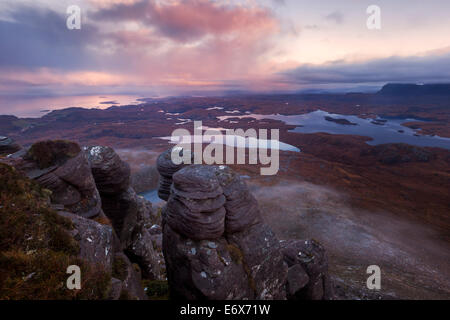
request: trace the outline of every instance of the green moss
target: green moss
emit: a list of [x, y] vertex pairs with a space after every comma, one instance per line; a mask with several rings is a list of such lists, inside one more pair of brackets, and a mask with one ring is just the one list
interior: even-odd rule
[[54, 165], [63, 163], [69, 159], [75, 157], [80, 153], [81, 149], [77, 143], [63, 140], [47, 140], [38, 142], [32, 145], [25, 156], [25, 158], [35, 161], [41, 169], [47, 168]]
[[112, 276], [123, 281], [125, 280], [128, 274], [128, 267], [127, 263], [124, 258], [119, 255], [114, 256], [113, 265], [113, 269]]
[[141, 269], [138, 264], [134, 263], [133, 262], [132, 266], [136, 273], [141, 274]]
[[[74, 228], [70, 220], [60, 216], [49, 207], [48, 194], [36, 183], [19, 174], [16, 170], [0, 163], [0, 300], [5, 299], [102, 299], [107, 298], [110, 282], [110, 274], [101, 267], [89, 263], [81, 259], [77, 255], [79, 251], [78, 244], [67, 231]], [[77, 265], [81, 268], [82, 282], [82, 290], [69, 290], [66, 286], [66, 281], [69, 276], [66, 272], [68, 265]]]
[[242, 251], [237, 247], [231, 244], [227, 244], [227, 249], [233, 261], [238, 264], [242, 264], [244, 259]]
[[158, 221], [161, 219], [162, 215], [162, 208], [160, 207], [158, 208], [157, 209], [157, 213], [156, 217]]
[[157, 280], [143, 280], [142, 283], [145, 291], [150, 300], [168, 300], [169, 298], [169, 286], [167, 281]]

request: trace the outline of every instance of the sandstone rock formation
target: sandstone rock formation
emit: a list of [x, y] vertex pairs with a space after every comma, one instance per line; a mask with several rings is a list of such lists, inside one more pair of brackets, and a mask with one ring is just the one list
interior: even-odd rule
[[[123, 253], [120, 243], [111, 226], [65, 211], [64, 206], [51, 204], [49, 192], [36, 182], [26, 177], [24, 173], [0, 161], [0, 217], [0, 254], [1, 258], [0, 269], [1, 273], [0, 298], [9, 300], [22, 299], [115, 299], [121, 298], [132, 299], [147, 299], [141, 283], [139, 268], [131, 263]], [[73, 290], [65, 285], [68, 275], [66, 271], [69, 266], [77, 266], [81, 272], [81, 287]]]
[[106, 215], [111, 221], [122, 245], [123, 249], [131, 260], [139, 264], [145, 277], [152, 279], [156, 279], [160, 278], [160, 268], [148, 228], [151, 226], [150, 218], [151, 210], [151, 204], [144, 199], [136, 195], [135, 191], [130, 186], [130, 169], [127, 163], [121, 160], [112, 148], [101, 146], [92, 146], [84, 149], [89, 160], [93, 175], [102, 200], [102, 208]]
[[[332, 298], [331, 282], [328, 276], [326, 255], [322, 247], [312, 240], [280, 242], [269, 227], [261, 218], [256, 200], [249, 191], [244, 181], [227, 166], [190, 165], [178, 170], [172, 176], [173, 182], [167, 204], [163, 210], [163, 250], [172, 297], [191, 300], [206, 299], [309, 299], [317, 300]], [[299, 251], [304, 255], [299, 257]]]
[[[234, 192], [242, 192], [243, 196], [248, 191], [237, 175], [225, 166], [217, 167], [213, 166], [193, 165], [182, 169], [173, 175], [172, 192], [166, 207], [163, 212], [163, 249], [171, 292], [174, 298], [201, 299], [285, 299], [285, 282], [287, 274], [287, 266], [283, 260], [278, 241], [267, 225], [261, 222], [255, 203], [242, 201], [238, 203]], [[231, 218], [230, 229], [225, 227], [228, 214]], [[239, 215], [243, 217], [243, 223], [238, 223]], [[251, 214], [252, 218], [247, 217]]]
[[165, 220], [173, 230], [188, 238], [197, 240], [210, 239], [216, 239], [222, 236], [224, 232], [225, 215], [226, 211], [224, 205], [226, 200], [221, 187], [215, 175], [214, 170], [207, 170], [208, 167], [193, 165], [185, 168], [173, 175], [173, 181], [172, 192], [167, 205], [164, 216]]
[[130, 184], [130, 169], [111, 148], [98, 146], [85, 148], [83, 152], [77, 144], [65, 141], [44, 141], [1, 160], [8, 162], [50, 191], [51, 205], [62, 216], [71, 220], [74, 226], [69, 232], [78, 243], [80, 258], [113, 275], [107, 284], [110, 299], [146, 299], [141, 283], [141, 275], [146, 279], [164, 279], [160, 264], [161, 257], [155, 248], [162, 247], [171, 294], [173, 298], [196, 300], [209, 299], [333, 299], [333, 293], [326, 254], [322, 246], [313, 240], [292, 240], [280, 242], [260, 214], [257, 202], [239, 175], [226, 166], [184, 165], [175, 166], [168, 156], [171, 149], [158, 158], [158, 170], [165, 177], [163, 193], [167, 195], [167, 205], [162, 209], [161, 218], [152, 208], [151, 203], [136, 194]]
[[[182, 168], [186, 164], [176, 164], [172, 162], [171, 157], [172, 151], [175, 149], [171, 148], [164, 152], [158, 157], [157, 162], [157, 169], [160, 175], [158, 191], [158, 196], [162, 199], [167, 201], [169, 197], [170, 193], [170, 189], [172, 182], [172, 178], [173, 174]], [[173, 148], [179, 148], [179, 152], [180, 156], [183, 156], [183, 150], [177, 146]], [[193, 159], [193, 154], [191, 154], [191, 159]]]
[[228, 167], [224, 166], [216, 166], [218, 167], [213, 167], [217, 178], [223, 190], [223, 193], [226, 198], [225, 208], [227, 213], [226, 215], [225, 226], [226, 232], [230, 234], [242, 231], [255, 224], [261, 221], [258, 205], [256, 200], [248, 189], [244, 181], [239, 178], [241, 177]]
[[66, 211], [88, 218], [92, 218], [101, 215], [101, 200], [93, 178], [88, 160], [77, 144], [72, 142], [55, 140], [57, 141], [44, 141], [36, 143], [21, 157], [17, 161], [15, 166], [26, 173], [28, 177], [35, 180], [45, 188], [51, 190], [51, 199], [53, 203], [62, 205]]
[[120, 244], [111, 227], [107, 225], [100, 224], [93, 220], [81, 217], [68, 212], [58, 212], [60, 215], [70, 219], [73, 223], [75, 228], [71, 232], [73, 237], [78, 241], [80, 249], [79, 256], [85, 260], [102, 267], [102, 269], [112, 274], [111, 287], [108, 298], [113, 300], [121, 298], [136, 300], [146, 300], [146, 296], [141, 284], [141, 278], [139, 272], [137, 272], [127, 257], [122, 251]]
[[282, 248], [284, 259], [289, 267], [288, 276], [288, 298], [293, 299], [320, 300], [324, 299], [328, 300], [333, 298], [333, 293], [332, 282], [328, 273], [328, 262], [325, 250], [319, 243], [314, 240], [290, 240], [282, 243]]
[[[98, 146], [82, 149], [75, 143], [67, 141], [43, 141], [33, 145], [28, 150], [24, 149], [1, 161], [13, 166], [50, 191], [51, 207], [74, 223], [75, 227], [71, 232], [80, 244], [80, 258], [100, 266], [105, 270], [113, 273], [111, 298], [144, 298], [141, 282], [141, 275], [147, 279], [160, 279], [162, 276], [160, 268], [161, 258], [154, 250], [154, 237], [158, 236], [153, 229], [151, 236], [153, 213], [151, 203], [136, 194], [130, 186], [130, 168], [111, 148]], [[121, 270], [119, 279], [114, 275], [118, 265]]]

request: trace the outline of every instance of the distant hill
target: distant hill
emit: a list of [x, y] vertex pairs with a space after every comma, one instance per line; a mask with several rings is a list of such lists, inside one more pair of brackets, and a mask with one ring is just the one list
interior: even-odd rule
[[422, 85], [412, 84], [396, 84], [390, 83], [383, 86], [381, 90], [377, 92], [378, 95], [399, 96], [410, 96], [431, 95], [450, 96], [450, 83], [440, 84], [426, 84]]

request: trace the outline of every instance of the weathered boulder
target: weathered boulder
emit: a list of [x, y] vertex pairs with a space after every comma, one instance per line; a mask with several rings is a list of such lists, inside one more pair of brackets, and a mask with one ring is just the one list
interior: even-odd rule
[[229, 246], [225, 238], [221, 238], [213, 240], [194, 240], [187, 238], [171, 229], [169, 225], [165, 223], [163, 234], [163, 249], [170, 289], [171, 297], [175, 299], [204, 300], [245, 299], [249, 299], [254, 297], [254, 293], [241, 258], [239, 254], [235, 254], [235, 250]]
[[240, 176], [228, 167], [226, 166], [214, 166], [215, 173], [220, 185], [223, 189], [223, 193], [226, 198], [225, 208], [226, 212], [225, 228], [227, 233], [231, 234], [231, 233], [243, 231], [252, 225], [256, 224], [261, 221], [258, 205], [256, 200], [250, 192], [247, 186]]
[[[290, 240], [282, 243], [282, 250], [285, 260], [289, 267], [289, 270], [296, 268], [296, 276], [288, 277], [289, 298], [294, 299], [319, 300], [326, 300], [333, 299], [333, 286], [328, 271], [328, 262], [325, 250], [319, 243], [314, 240]], [[304, 274], [300, 271], [302, 268], [310, 280], [300, 288], [298, 282], [304, 283]], [[295, 287], [295, 292], [292, 292]]]
[[212, 167], [197, 165], [192, 165], [184, 168], [173, 175], [173, 181], [172, 192], [164, 212], [164, 218], [173, 230], [183, 235], [188, 238], [198, 240], [219, 238], [224, 234], [225, 210], [224, 205], [226, 200], [222, 190]]
[[126, 162], [122, 161], [115, 151], [111, 147], [97, 146], [92, 146], [85, 149], [98, 190], [102, 194], [117, 194], [126, 191], [130, 185], [130, 167]]
[[63, 211], [59, 211], [58, 214], [71, 220], [75, 227], [70, 232], [74, 239], [78, 241], [80, 249], [79, 256], [84, 259], [92, 263], [101, 265], [103, 269], [109, 272], [112, 272], [112, 264], [115, 252], [118, 249], [115, 245], [113, 230], [111, 226], [100, 224], [93, 220], [81, 217], [69, 212]]
[[[112, 272], [115, 287], [112, 286], [111, 295], [116, 295], [116, 297], [112, 296], [111, 298], [119, 299], [124, 300], [147, 300], [147, 297], [144, 291], [143, 287], [141, 283], [141, 274], [139, 269], [136, 265], [132, 264], [128, 258], [125, 254], [121, 252], [117, 252], [114, 257], [113, 266], [113, 274]], [[120, 287], [119, 285], [115, 279], [120, 280]], [[117, 298], [117, 292], [120, 292], [120, 294]]]
[[45, 188], [52, 191], [51, 198], [52, 202], [63, 205], [65, 210], [87, 218], [91, 218], [97, 216], [101, 213], [101, 200], [93, 178], [87, 158], [76, 143], [72, 142], [55, 140], [57, 141], [44, 141], [33, 144], [20, 161], [16, 163], [16, 167], [25, 172], [28, 177], [35, 180]]
[[[183, 149], [179, 147], [174, 147], [167, 150], [160, 155], [157, 160], [157, 169], [160, 175], [158, 191], [158, 197], [166, 201], [168, 200], [170, 194], [170, 190], [172, 182], [172, 178], [173, 174], [185, 166], [187, 165], [183, 163], [179, 164], [172, 163], [171, 157], [172, 151], [178, 152], [180, 156], [183, 156]], [[193, 160], [193, 154], [191, 154], [191, 160]]]
[[295, 295], [308, 284], [309, 280], [309, 277], [306, 272], [300, 264], [295, 264], [288, 269], [287, 284], [287, 298], [290, 299], [295, 299]]
[[140, 271], [135, 269], [125, 254], [121, 250], [120, 244], [111, 226], [102, 224], [90, 219], [85, 218], [68, 212], [61, 211], [57, 213], [71, 220], [75, 227], [70, 231], [73, 238], [78, 241], [80, 250], [79, 257], [95, 265], [99, 265], [104, 270], [112, 275], [110, 286], [109, 299], [132, 299], [145, 300], [146, 296], [141, 285]]
[[240, 232], [227, 235], [227, 239], [229, 244], [240, 250], [243, 262], [246, 266], [249, 278], [253, 282], [252, 286], [255, 294], [254, 299], [270, 300], [274, 299], [279, 300], [286, 298], [285, 286], [288, 268], [283, 258], [281, 251], [280, 242], [267, 224], [261, 222], [248, 228]]
[[157, 255], [154, 250], [152, 240], [148, 230], [151, 225], [150, 216], [152, 210], [151, 203], [136, 195], [135, 191], [130, 186], [130, 170], [128, 165], [123, 161], [119, 157], [112, 148], [99, 146], [84, 148], [91, 165], [93, 175], [96, 183], [99, 189], [102, 202], [102, 209], [111, 222], [120, 240], [122, 248], [132, 262], [137, 263], [141, 269], [144, 277], [152, 279], [159, 279], [161, 274]]

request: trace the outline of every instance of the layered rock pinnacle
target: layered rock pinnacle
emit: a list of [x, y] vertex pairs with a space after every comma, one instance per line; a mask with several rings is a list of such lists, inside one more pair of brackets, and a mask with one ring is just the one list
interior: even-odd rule
[[157, 256], [154, 250], [150, 233], [149, 234], [151, 206], [149, 208], [146, 201], [137, 195], [130, 185], [130, 169], [128, 164], [121, 160], [112, 148], [101, 146], [93, 146], [85, 149], [102, 202], [102, 206], [106, 216], [110, 219], [124, 249], [131, 261], [137, 263], [141, 268], [144, 276], [151, 279], [158, 279], [160, 276], [160, 268]]
[[[214, 299], [325, 299], [333, 298], [327, 270], [328, 266], [325, 253], [321, 246], [310, 240], [293, 240], [287, 243], [280, 242], [270, 228], [261, 217], [257, 202], [237, 173], [225, 166], [188, 165], [174, 171], [167, 203], [163, 210], [163, 250], [172, 297], [191, 300]], [[304, 251], [305, 259], [296, 258], [300, 251]], [[163, 153], [168, 155], [170, 150]]]
[[[167, 201], [169, 197], [170, 193], [170, 189], [172, 182], [172, 175], [186, 165], [182, 164], [176, 164], [172, 162], [171, 157], [172, 150], [178, 147], [174, 147], [167, 150], [160, 155], [157, 160], [157, 169], [160, 175], [158, 191], [158, 196], [162, 199]], [[183, 156], [183, 151], [180, 147], [180, 156]]]

